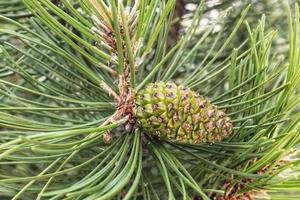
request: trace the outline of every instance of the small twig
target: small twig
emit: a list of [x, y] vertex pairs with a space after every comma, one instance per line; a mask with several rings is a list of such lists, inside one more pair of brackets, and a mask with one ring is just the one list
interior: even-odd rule
[[[111, 52], [112, 57], [112, 61], [118, 66], [118, 74], [114, 74], [119, 76], [119, 83], [118, 87], [119, 91], [119, 94], [116, 94], [114, 90], [108, 85], [104, 82], [101, 82], [101, 86], [109, 95], [114, 97], [114, 98], [117, 103], [117, 110], [112, 116], [109, 122], [113, 122], [117, 121], [121, 119], [127, 118], [129, 124], [135, 124], [134, 110], [135, 108], [135, 92], [132, 85], [134, 85], [134, 78], [137, 67], [136, 64], [140, 64], [134, 61], [133, 56], [126, 51], [133, 51], [133, 50], [130, 44], [131, 39], [129, 33], [133, 34], [131, 29], [135, 26], [133, 23], [136, 23], [137, 17], [134, 13], [129, 13], [128, 9], [125, 12], [121, 6], [121, 10], [117, 9], [116, 5], [112, 4], [111, 8], [108, 8], [100, 3], [96, 0], [89, 0], [96, 10], [103, 20], [102, 21], [95, 15], [92, 16], [93, 21], [102, 29], [97, 31], [96, 27], [92, 28], [92, 31], [97, 34], [102, 38], [104, 42]], [[119, 23], [114, 24], [110, 24], [111, 17]], [[129, 29], [128, 24], [134, 26]]]

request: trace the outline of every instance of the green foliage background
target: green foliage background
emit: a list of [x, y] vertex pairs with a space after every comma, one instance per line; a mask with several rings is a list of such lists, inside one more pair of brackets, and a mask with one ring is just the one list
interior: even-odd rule
[[[195, 198], [210, 199], [217, 196], [221, 199], [230, 199], [234, 196], [244, 198], [249, 195], [255, 199], [300, 199], [299, 164], [299, 97], [298, 93], [300, 69], [299, 26], [299, 7], [291, 1], [289, 6], [281, 1], [277, 4], [269, 1], [252, 1], [249, 7], [250, 1], [217, 1], [197, 2], [195, 9], [186, 12], [181, 19], [174, 18], [176, 0], [106, 1], [101, 6], [110, 14], [117, 51], [108, 45], [108, 36], [101, 23], [105, 19], [87, 0], [62, 0], [58, 2], [44, 0], [2, 1], [0, 3], [0, 36], [1, 40], [0, 83], [0, 199], [191, 199]], [[126, 117], [108, 124], [108, 121], [116, 110], [115, 100], [107, 89], [119, 95], [119, 76], [124, 76], [125, 67], [122, 51], [126, 51], [131, 72], [131, 87], [140, 91], [148, 82], [163, 81], [175, 81], [203, 94], [232, 117], [234, 125], [234, 135], [229, 139], [212, 144], [184, 144], [157, 140], [137, 129], [129, 133], [125, 132]], [[168, 43], [169, 31], [174, 21], [180, 20], [182, 26], [177, 40]], [[128, 10], [136, 17], [136, 28], [131, 28], [125, 15]], [[104, 142], [102, 137], [110, 131], [114, 138], [110, 145]], [[120, 22], [124, 28], [125, 41], [122, 41], [122, 33], [118, 29]], [[217, 18], [210, 14], [218, 12]], [[208, 22], [203, 26], [203, 18]], [[137, 65], [137, 73], [132, 73]]]

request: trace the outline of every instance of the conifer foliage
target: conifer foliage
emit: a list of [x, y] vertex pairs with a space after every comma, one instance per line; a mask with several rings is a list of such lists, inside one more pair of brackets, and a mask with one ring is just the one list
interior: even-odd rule
[[[239, 12], [233, 13], [226, 0], [223, 5], [227, 7], [204, 29], [201, 21], [209, 9], [203, 0], [199, 2], [191, 15], [175, 18], [177, 0], [61, 0], [57, 1], [41, 0], [13, 0], [0, 2], [0, 199], [39, 199], [82, 199], [93, 200], [122, 199], [214, 199], [218, 200], [271, 199], [300, 199], [300, 189], [299, 172], [300, 168], [299, 151], [300, 138], [299, 125], [300, 115], [298, 111], [300, 102], [299, 90], [300, 60], [299, 35], [299, 5], [282, 5], [282, 12], [286, 19], [288, 53], [278, 48], [277, 31], [268, 26], [268, 15], [263, 15], [253, 24], [246, 20], [250, 5]], [[190, 23], [170, 42], [172, 27], [185, 21]], [[236, 40], [240, 33], [247, 37], [244, 41]], [[235, 19], [226, 22], [233, 15]]]

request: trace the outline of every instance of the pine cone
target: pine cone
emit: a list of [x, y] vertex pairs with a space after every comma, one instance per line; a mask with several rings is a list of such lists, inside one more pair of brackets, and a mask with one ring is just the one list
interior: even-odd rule
[[186, 87], [172, 83], [156, 82], [158, 83], [150, 84], [144, 89], [138, 92], [136, 99], [136, 118], [137, 116], [139, 126], [147, 133], [155, 137], [172, 141], [193, 143], [208, 142], [215, 142], [232, 135], [232, 120], [226, 115], [224, 111], [218, 109], [207, 101], [204, 97]]

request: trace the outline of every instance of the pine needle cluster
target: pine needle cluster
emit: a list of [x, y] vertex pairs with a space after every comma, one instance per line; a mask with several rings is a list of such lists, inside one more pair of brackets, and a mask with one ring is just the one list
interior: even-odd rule
[[[300, 55], [299, 36], [299, 8], [297, 4], [279, 7], [284, 17], [280, 22], [286, 29], [282, 47], [289, 46], [283, 52], [278, 43], [278, 31], [270, 26], [268, 15], [262, 15], [259, 20], [248, 14], [252, 9], [250, 4], [235, 12], [240, 7], [225, 1], [211, 8], [203, 1], [196, 2], [194, 9], [183, 16], [176, 17], [178, 0], [105, 0], [10, 0], [0, 1], [0, 180], [0, 199], [40, 200], [44, 199], [89, 200], [124, 199], [197, 199], [210, 200], [281, 199], [300, 199], [299, 160], [300, 131], [299, 96]], [[158, 113], [163, 118], [158, 118], [153, 107], [160, 108], [168, 114], [168, 106], [176, 104], [167, 98], [168, 83], [174, 86], [171, 93], [181, 101], [175, 111], [183, 113], [184, 122], [171, 126], [170, 130], [159, 125], [173, 122], [169, 116]], [[220, 14], [203, 28], [203, 20], [209, 11], [218, 9]], [[200, 105], [201, 99], [208, 103], [206, 109], [193, 108], [195, 102]], [[212, 117], [207, 126], [200, 126], [206, 119], [206, 115]], [[180, 31], [173, 35], [174, 26], [180, 24]], [[187, 91], [187, 97], [180, 93], [180, 87]], [[159, 90], [155, 91], [154, 84], [161, 84]], [[197, 116], [202, 114], [188, 122], [189, 116]], [[201, 131], [203, 138], [195, 140]], [[145, 94], [151, 97], [145, 100]], [[152, 111], [144, 113], [148, 108]]]

